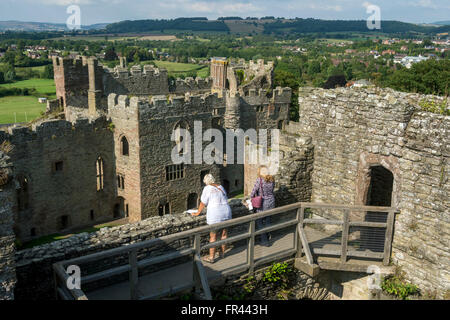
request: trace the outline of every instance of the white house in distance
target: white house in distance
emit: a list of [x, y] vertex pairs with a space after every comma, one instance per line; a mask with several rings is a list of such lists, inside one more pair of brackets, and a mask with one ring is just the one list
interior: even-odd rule
[[[400, 62], [400, 63], [408, 69], [410, 69], [413, 64], [428, 60], [429, 58], [430, 57], [425, 57], [420, 55], [418, 56], [407, 56], [402, 58]], [[396, 62], [395, 60], [394, 62]]]

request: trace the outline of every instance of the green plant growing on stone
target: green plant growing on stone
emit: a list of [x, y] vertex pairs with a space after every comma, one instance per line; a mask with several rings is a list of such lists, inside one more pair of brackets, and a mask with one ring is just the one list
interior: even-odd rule
[[405, 274], [399, 266], [395, 270], [394, 275], [384, 278], [381, 286], [382, 290], [389, 294], [397, 297], [403, 300], [408, 300], [408, 297], [419, 293], [419, 289], [416, 285], [406, 282], [405, 278]]
[[256, 281], [254, 276], [251, 276], [246, 279], [246, 282], [243, 287], [245, 292], [249, 294], [253, 293], [256, 287]]
[[114, 132], [115, 126], [113, 123], [111, 123], [108, 125], [108, 129], [112, 132]]
[[291, 272], [292, 271], [290, 267], [289, 267], [287, 263], [275, 263], [265, 272], [261, 281], [279, 285], [284, 289], [287, 285], [287, 274]]
[[448, 116], [450, 115], [450, 110], [447, 106], [447, 99], [445, 99], [441, 102], [437, 102], [433, 100], [429, 100], [423, 99], [419, 102], [419, 106], [425, 111]]

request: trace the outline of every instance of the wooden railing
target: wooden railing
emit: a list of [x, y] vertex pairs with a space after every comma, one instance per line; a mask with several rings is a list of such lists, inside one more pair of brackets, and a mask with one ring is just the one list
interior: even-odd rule
[[[385, 265], [389, 262], [394, 216], [396, 209], [390, 207], [354, 206], [311, 203], [303, 203], [299, 202], [267, 211], [230, 220], [217, 224], [205, 226], [145, 241], [59, 262], [53, 265], [55, 278], [55, 289], [57, 297], [63, 299], [80, 300], [87, 299], [86, 294], [80, 289], [68, 289], [66, 284], [69, 278], [65, 270], [69, 265], [81, 265], [120, 255], [128, 255], [128, 263], [92, 274], [86, 275], [81, 278], [81, 285], [129, 272], [129, 282], [130, 298], [136, 300], [154, 299], [191, 288], [195, 288], [197, 293], [203, 290], [203, 298], [212, 299], [205, 270], [200, 257], [201, 251], [209, 248], [244, 240], [248, 240], [247, 255], [247, 261], [244, 265], [238, 266], [232, 270], [233, 273], [252, 272], [259, 266], [297, 254], [298, 257], [303, 250], [309, 264], [314, 264], [313, 253], [311, 252], [304, 228], [306, 224], [317, 223], [342, 225], [342, 244], [340, 252], [323, 252], [323, 254], [339, 255], [343, 263], [348, 256], [358, 256], [358, 253], [347, 251], [347, 243], [348, 227], [353, 226], [378, 227], [386, 228], [384, 253], [382, 257], [377, 252], [369, 258], [382, 259]], [[138, 293], [139, 277], [139, 269], [189, 256], [192, 258], [193, 268], [192, 282], [173, 288], [166, 292], [158, 292], [143, 297]], [[284, 249], [272, 255], [255, 260], [255, 237], [265, 233], [292, 227], [295, 226], [292, 249]], [[193, 239], [192, 246], [169, 253], [143, 259], [138, 262], [138, 251], [142, 249], [150, 249], [162, 244], [169, 243], [188, 238]], [[201, 244], [201, 235], [209, 232], [238, 226], [245, 227], [248, 223], [248, 231], [213, 243]], [[364, 210], [374, 212], [388, 212], [388, 218], [386, 223], [370, 222], [349, 222], [349, 212], [353, 210], [360, 211]], [[305, 219], [305, 212], [307, 208], [344, 210], [343, 220]], [[265, 217], [281, 215], [290, 212], [295, 213], [294, 217], [256, 231], [256, 221]], [[322, 254], [315, 250], [314, 255]]]

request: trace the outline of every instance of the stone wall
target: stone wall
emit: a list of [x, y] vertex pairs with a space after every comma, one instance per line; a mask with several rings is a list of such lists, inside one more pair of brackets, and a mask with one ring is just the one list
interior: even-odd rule
[[15, 246], [14, 242], [15, 238], [13, 231], [13, 210], [12, 205], [15, 192], [12, 180], [12, 173], [9, 162], [9, 158], [0, 150], [0, 300], [10, 300], [14, 299], [14, 289], [16, 281], [15, 262]]
[[392, 188], [391, 205], [399, 209], [395, 224], [392, 261], [403, 267], [409, 280], [417, 284], [423, 290], [438, 291], [438, 297], [443, 297], [450, 286], [450, 257], [448, 243], [450, 231], [449, 209], [450, 205], [449, 198], [450, 185], [448, 176], [450, 152], [448, 142], [450, 123], [450, 117], [432, 113], [420, 111], [419, 102], [433, 100], [441, 103], [444, 98], [396, 92], [390, 89], [346, 89], [342, 88], [333, 90], [302, 88], [299, 95], [300, 122], [295, 131], [301, 136], [311, 136], [314, 147], [314, 170], [312, 176], [312, 202], [352, 204], [367, 204], [369, 200], [370, 176], [373, 167], [381, 166], [391, 172], [394, 180]]
[[[97, 232], [77, 234], [69, 238], [16, 252], [17, 285], [15, 290], [16, 300], [47, 300], [55, 298], [52, 268], [52, 264], [60, 261], [126, 245], [167, 235], [195, 228], [206, 224], [206, 216], [193, 217], [185, 213], [179, 214], [167, 215], [163, 217], [152, 217], [138, 222], [101, 230]], [[248, 210], [241, 204], [240, 200], [230, 200], [234, 218], [248, 214]], [[96, 268], [101, 267], [96, 263]]]
[[[81, 227], [113, 219], [114, 194], [116, 189], [113, 135], [105, 118], [98, 118], [90, 123], [87, 119], [80, 119], [73, 123], [63, 120], [46, 121], [32, 128], [24, 127], [9, 128], [9, 132], [0, 131], [0, 142], [9, 141], [14, 147], [10, 155], [12, 161], [14, 165], [15, 185], [16, 191], [11, 203], [15, 212], [15, 228], [16, 236], [22, 241], [61, 231], [73, 227]], [[98, 178], [97, 161], [100, 156], [103, 162], [103, 188], [98, 191], [97, 184]]]

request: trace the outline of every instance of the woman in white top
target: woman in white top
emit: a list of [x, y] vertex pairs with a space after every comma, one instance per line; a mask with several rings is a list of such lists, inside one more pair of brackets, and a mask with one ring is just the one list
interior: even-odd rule
[[[207, 209], [207, 224], [210, 225], [222, 222], [232, 218], [231, 209], [228, 203], [228, 200], [225, 189], [220, 185], [215, 183], [215, 178], [210, 174], [206, 174], [203, 181], [206, 185], [202, 192], [200, 205], [197, 212], [192, 214], [194, 216], [199, 216], [206, 205]], [[205, 261], [211, 263], [215, 263], [215, 254], [216, 247], [210, 248], [210, 256], [202, 259]], [[215, 242], [217, 233], [215, 232], [210, 232], [210, 243]], [[227, 238], [227, 233], [226, 229], [223, 229], [221, 239], [223, 240]], [[222, 256], [223, 258], [226, 250], [226, 245], [222, 245]]]

